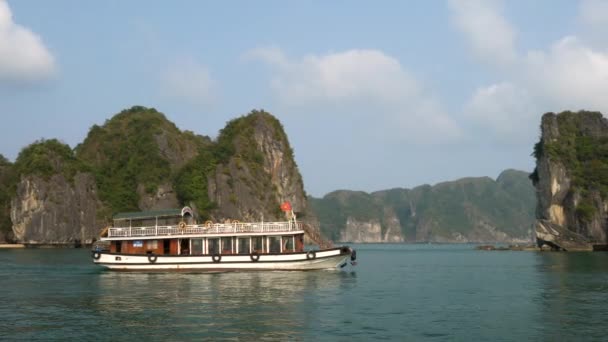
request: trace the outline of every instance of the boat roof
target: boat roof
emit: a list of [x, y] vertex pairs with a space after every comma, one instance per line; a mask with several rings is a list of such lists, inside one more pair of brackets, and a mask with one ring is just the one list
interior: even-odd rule
[[115, 220], [143, 219], [147, 218], [164, 217], [173, 217], [182, 216], [182, 209], [165, 209], [163, 210], [144, 211], [138, 212], [124, 212], [115, 214], [113, 218]]

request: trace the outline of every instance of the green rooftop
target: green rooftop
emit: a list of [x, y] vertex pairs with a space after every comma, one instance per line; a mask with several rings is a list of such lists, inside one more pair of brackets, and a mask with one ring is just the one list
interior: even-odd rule
[[180, 216], [181, 218], [182, 213], [182, 209], [166, 209], [162, 210], [149, 211], [133, 212], [128, 212], [118, 213], [112, 218], [115, 220], [123, 220], [144, 219], [152, 218], [169, 217], [173, 217]]

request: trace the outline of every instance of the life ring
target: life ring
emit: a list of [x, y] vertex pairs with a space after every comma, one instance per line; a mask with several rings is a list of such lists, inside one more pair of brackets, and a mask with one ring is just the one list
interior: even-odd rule
[[96, 251], [95, 250], [92, 254], [93, 259], [97, 260], [101, 257], [101, 253]]
[[179, 227], [182, 231], [183, 230], [186, 228], [186, 222], [182, 221], [179, 223]]
[[259, 260], [260, 256], [257, 252], [252, 252], [250, 255], [251, 261], [253, 262], [257, 262]]
[[306, 258], [309, 260], [315, 259], [316, 257], [316, 253], [313, 251], [309, 251], [308, 253], [307, 251]]
[[155, 263], [157, 260], [157, 255], [156, 255], [152, 253], [148, 255], [148, 259], [150, 263]]
[[237, 224], [241, 222], [238, 220], [232, 220], [232, 223], [235, 224]]
[[212, 255], [212, 259], [214, 263], [219, 263], [221, 260], [221, 255], [216, 253], [217, 254]]
[[214, 223], [210, 220], [209, 220], [207, 221], [206, 221], [204, 225], [205, 225], [206, 228], [210, 228], [213, 224]]

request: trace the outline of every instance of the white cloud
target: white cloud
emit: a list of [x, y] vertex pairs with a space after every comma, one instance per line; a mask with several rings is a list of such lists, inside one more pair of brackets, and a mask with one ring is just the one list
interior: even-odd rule
[[601, 110], [608, 113], [608, 98], [605, 93], [608, 88], [608, 51], [599, 51], [586, 46], [575, 36], [568, 36], [558, 41], [547, 51], [531, 51], [523, 63], [525, 72], [521, 78], [521, 83], [525, 82], [534, 87], [535, 93], [543, 98], [557, 110], [568, 109], [580, 109]]
[[520, 141], [530, 136], [530, 134], [537, 131], [538, 121], [541, 115], [539, 106], [532, 99], [528, 90], [508, 82], [504, 82], [484, 87], [478, 88], [474, 93], [465, 107], [465, 113], [467, 117], [477, 124], [485, 128], [490, 128], [499, 140], [504, 141]]
[[411, 95], [417, 91], [416, 81], [401, 66], [397, 60], [376, 50], [353, 50], [337, 53], [331, 53], [323, 56], [311, 55], [304, 56], [301, 60], [289, 61], [281, 51], [274, 48], [268, 50], [258, 49], [251, 52], [250, 56], [255, 56], [276, 67], [278, 72], [271, 83], [273, 87], [283, 101], [299, 105], [312, 100], [317, 101], [371, 100], [383, 103], [400, 101], [400, 97]]
[[516, 34], [514, 29], [506, 19], [501, 14], [503, 6], [502, 1], [494, 0], [449, 0], [448, 3], [452, 13], [452, 18], [457, 27], [463, 32], [474, 52], [480, 59], [488, 64], [502, 66], [508, 65], [515, 61], [517, 57], [515, 46], [515, 42]]
[[161, 90], [164, 95], [198, 105], [206, 105], [212, 103], [215, 98], [215, 82], [210, 75], [209, 70], [204, 66], [191, 59], [184, 59], [167, 67], [161, 75]]
[[44, 45], [40, 37], [28, 29], [15, 23], [10, 9], [6, 1], [0, 0], [0, 82], [34, 82], [46, 79], [50, 77], [55, 73], [56, 69], [54, 58]]
[[[290, 59], [278, 48], [259, 48], [246, 53], [247, 57], [264, 61], [273, 69], [271, 88], [281, 104], [293, 108], [306, 108], [312, 111], [332, 111], [334, 115], [343, 115], [354, 121], [365, 117], [361, 122], [371, 123], [364, 128], [371, 134], [381, 134], [417, 142], [447, 140], [457, 137], [460, 133], [458, 126], [443, 110], [438, 102], [431, 95], [426, 93], [418, 81], [396, 59], [377, 50], [352, 50], [322, 55], [310, 54], [297, 59]], [[436, 132], [435, 136], [431, 137], [430, 132]]]
[[[503, 80], [490, 86], [477, 89], [465, 106], [465, 115], [475, 124], [490, 128], [498, 137], [520, 141], [523, 135], [530, 133], [517, 127], [537, 127], [539, 118], [542, 112], [585, 109], [592, 110], [600, 110], [608, 114], [608, 98], [605, 94], [608, 87], [608, 49], [589, 46], [577, 36], [571, 35], [559, 40], [545, 50], [531, 50], [518, 57], [514, 52], [508, 69], [498, 68], [498, 73]], [[476, 1], [450, 1], [450, 6], [459, 8], [454, 15], [457, 21], [463, 18], [472, 18], [480, 12], [480, 6], [484, 8], [483, 12], [492, 8], [493, 14], [485, 13], [485, 17], [492, 18], [502, 27], [511, 27], [495, 6], [482, 5]], [[579, 16], [589, 23], [601, 26], [608, 22], [608, 1], [585, 1], [581, 4]], [[506, 50], [515, 51], [512, 38], [509, 43]], [[469, 38], [477, 33], [465, 31]], [[480, 26], [475, 31], [482, 31]]]

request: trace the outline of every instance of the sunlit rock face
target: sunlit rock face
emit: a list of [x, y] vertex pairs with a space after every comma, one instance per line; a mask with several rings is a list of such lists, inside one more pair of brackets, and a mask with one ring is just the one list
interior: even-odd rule
[[47, 180], [40, 177], [32, 176], [23, 177], [17, 186], [17, 192], [11, 203], [11, 219], [13, 223], [13, 230], [15, 242], [30, 244], [70, 244], [90, 243], [99, 235], [99, 228], [104, 224], [97, 221], [96, 215], [99, 204], [95, 182], [93, 176], [88, 173], [77, 173], [71, 183], [61, 175], [56, 175]]

